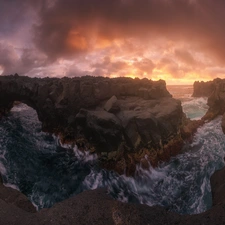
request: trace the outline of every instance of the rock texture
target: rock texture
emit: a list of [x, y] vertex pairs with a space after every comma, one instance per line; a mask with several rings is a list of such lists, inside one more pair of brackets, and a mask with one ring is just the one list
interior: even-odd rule
[[222, 169], [215, 172], [212, 176], [210, 180], [212, 192], [213, 201], [213, 205], [224, 204], [225, 204], [225, 171], [225, 167], [222, 168]]
[[72, 141], [81, 149], [88, 149], [98, 154], [101, 164], [109, 169], [113, 169], [120, 173], [125, 173], [130, 174], [134, 172], [136, 163], [142, 159], [147, 155], [153, 165], [157, 165], [158, 161], [163, 160], [167, 160], [170, 156], [178, 153], [181, 149], [185, 132], [184, 125], [187, 121], [182, 111], [181, 102], [172, 98], [169, 92], [167, 91], [165, 82], [161, 80], [157, 81], [153, 81], [146, 79], [117, 78], [113, 79], [100, 77], [64, 78], [60, 79], [56, 78], [46, 78], [42, 79], [19, 76], [17, 74], [13, 76], [0, 76], [0, 116], [7, 115], [16, 100], [25, 103], [36, 110], [44, 131], [50, 132], [60, 135], [62, 142]]
[[8, 204], [12, 205], [21, 209], [27, 212], [34, 213], [36, 212], [36, 209], [32, 204], [27, 198], [27, 197], [17, 190], [7, 187], [4, 186], [3, 183], [1, 176], [0, 177], [0, 200], [1, 200]]
[[[129, 167], [132, 171], [133, 165], [147, 155], [153, 164], [160, 160], [165, 160], [171, 155], [179, 151], [182, 145], [183, 140], [190, 137], [197, 128], [204, 120], [191, 122], [185, 118], [179, 101], [172, 98], [166, 90], [164, 81], [155, 82], [146, 80], [136, 80], [121, 78], [117, 79], [97, 78], [88, 77], [71, 79], [67, 78], [60, 79], [52, 78], [41, 79], [15, 76], [4, 77], [0, 78], [0, 116], [7, 115], [15, 101], [22, 101], [36, 110], [44, 130], [60, 134], [64, 141], [75, 140], [77, 145], [81, 148], [87, 148], [98, 153], [101, 161], [106, 167], [115, 169], [120, 172]], [[106, 190], [99, 189], [91, 191], [87, 191], [56, 204], [51, 208], [34, 213], [35, 209], [25, 196], [15, 190], [7, 188], [0, 184], [0, 224], [5, 225], [66, 224], [87, 225], [91, 224], [140, 225], [145, 224], [158, 225], [173, 224], [196, 225], [200, 224], [215, 225], [225, 224], [225, 196], [223, 191], [224, 183], [223, 179], [225, 168], [214, 174], [211, 180], [213, 201], [214, 205], [210, 210], [198, 215], [178, 215], [158, 206], [151, 207], [144, 205], [124, 203], [116, 201], [106, 194]], [[208, 102], [213, 113], [223, 113], [223, 99], [224, 81], [218, 79]]]
[[[208, 103], [209, 108], [207, 112], [203, 118], [202, 119], [202, 120], [207, 121], [209, 121], [215, 118], [219, 115], [223, 115], [222, 122], [222, 127], [224, 134], [225, 132], [225, 79], [222, 79], [218, 78], [211, 81], [205, 83], [203, 82], [199, 83], [195, 83], [194, 89], [194, 93], [197, 93], [198, 85], [200, 85], [203, 91], [205, 87], [206, 88], [203, 92], [207, 93], [207, 94], [203, 96], [208, 96], [208, 92], [209, 88], [211, 93], [210, 96], [209, 94], [207, 105]], [[212, 92], [211, 90], [212, 88]]]
[[197, 81], [195, 83], [194, 81], [193, 88], [193, 95], [191, 96], [196, 97], [209, 97], [212, 93], [215, 87], [215, 85], [213, 81], [203, 82], [202, 80], [201, 82]]
[[[144, 225], [148, 224], [155, 225], [172, 225], [176, 224], [193, 225], [200, 225], [204, 224], [211, 225], [218, 225], [225, 224], [225, 201], [224, 195], [221, 196], [219, 201], [209, 210], [203, 213], [196, 215], [180, 215], [168, 211], [162, 207], [156, 206], [150, 207], [146, 205], [123, 203], [115, 200], [110, 197], [105, 189], [95, 189], [97, 190], [87, 191], [56, 204], [51, 209], [43, 209], [38, 212], [34, 213], [26, 211], [22, 208], [10, 203], [14, 201], [12, 197], [11, 202], [4, 201], [9, 197], [1, 195], [0, 198], [0, 225], [58, 225], [88, 225], [92, 224], [97, 225], [103, 225], [107, 224], [112, 225]], [[215, 179], [220, 171], [212, 177], [212, 183], [216, 183]], [[219, 174], [219, 177], [225, 173], [223, 169], [223, 174]], [[9, 193], [12, 191], [18, 192], [14, 190], [10, 190]], [[217, 192], [214, 197], [218, 194]]]
[[221, 79], [217, 78], [218, 79], [213, 80], [214, 85], [214, 89], [211, 95], [209, 96], [208, 101], [209, 109], [206, 115], [207, 116], [210, 118], [214, 118], [218, 115], [223, 115], [225, 112], [225, 79]]

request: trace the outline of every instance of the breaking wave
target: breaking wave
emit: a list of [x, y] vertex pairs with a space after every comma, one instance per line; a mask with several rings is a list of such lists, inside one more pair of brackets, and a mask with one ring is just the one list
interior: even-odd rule
[[[141, 203], [151, 205], [161, 205], [172, 211], [184, 214], [193, 214], [202, 212], [210, 208], [211, 204], [210, 177], [215, 170], [221, 168], [224, 164], [223, 160], [225, 151], [225, 137], [221, 130], [220, 121], [220, 117], [198, 129], [192, 144], [188, 143], [185, 146], [182, 153], [171, 159], [169, 163], [161, 163], [157, 169], [150, 166], [148, 170], [143, 169], [138, 164], [135, 176], [129, 177], [99, 168], [96, 162], [98, 156], [85, 152], [81, 152], [75, 147], [61, 144], [57, 137], [41, 131], [41, 125], [34, 110], [23, 104], [19, 104], [13, 108], [9, 117], [0, 121], [0, 169], [5, 185], [13, 187], [26, 194], [33, 203], [39, 209], [46, 207], [50, 207], [54, 204], [88, 189], [93, 189], [101, 187], [106, 187], [111, 195], [115, 198], [124, 202], [130, 202]], [[183, 106], [187, 115], [193, 119], [200, 117], [203, 112], [207, 110], [205, 98], [190, 98], [183, 102]], [[199, 111], [197, 114], [196, 106]]]

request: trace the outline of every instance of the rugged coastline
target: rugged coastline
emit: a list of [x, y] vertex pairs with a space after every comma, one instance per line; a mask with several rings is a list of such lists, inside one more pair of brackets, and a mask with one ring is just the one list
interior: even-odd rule
[[[91, 224], [102, 225], [106, 224], [119, 225], [142, 225], [147, 224], [158, 225], [173, 224], [198, 225], [202, 224], [213, 225], [220, 225], [225, 223], [225, 202], [224, 195], [220, 196], [218, 201], [218, 190], [214, 187], [218, 188], [218, 184], [214, 185], [216, 181], [216, 176], [221, 176], [221, 173], [224, 174], [224, 169], [215, 173], [212, 178], [212, 189], [214, 205], [211, 209], [203, 213], [195, 215], [181, 215], [171, 212], [160, 206], [154, 206], [152, 207], [145, 205], [126, 203], [119, 202], [110, 197], [105, 189], [98, 189], [89, 191], [85, 191], [78, 195], [56, 204], [51, 209], [43, 209], [37, 212], [34, 212], [35, 208], [28, 201], [25, 196], [16, 190], [4, 187], [1, 182], [0, 187], [1, 192], [0, 199], [0, 223], [4, 225], [31, 225], [63, 224], [67, 225], [72, 224], [80, 225], [81, 224], [86, 225]], [[224, 186], [224, 182], [220, 184]]]
[[[113, 79], [100, 77], [64, 78], [60, 79], [56, 78], [31, 78], [16, 75], [12, 76], [0, 76], [0, 115], [6, 115], [12, 107], [15, 101], [21, 101], [36, 110], [43, 130], [60, 136], [62, 142], [76, 144], [80, 150], [87, 150], [98, 154], [100, 164], [104, 167], [122, 174], [132, 175], [135, 172], [136, 164], [142, 162], [143, 168], [148, 166], [148, 160], [150, 161], [153, 166], [157, 165], [159, 161], [166, 161], [172, 156], [179, 153], [185, 140], [191, 137], [193, 133], [203, 122], [189, 121], [183, 112], [180, 101], [172, 98], [166, 88], [166, 84], [163, 80], [155, 81], [144, 79], [118, 78]], [[149, 160], [144, 159], [147, 156]]]
[[204, 82], [195, 82], [194, 85], [194, 90], [193, 97], [200, 97], [198, 96], [204, 97], [208, 97], [208, 99], [207, 103], [209, 107], [209, 108], [202, 120], [209, 121], [215, 118], [219, 115], [223, 115], [222, 122], [222, 127], [224, 134], [225, 132], [225, 79], [224, 79], [217, 78], [212, 81]]
[[[71, 113], [68, 109], [60, 122], [53, 126], [50, 120], [48, 121], [53, 109], [48, 111], [49, 115], [44, 118], [42, 110], [47, 108], [56, 107], [56, 111], [60, 109], [57, 104], [52, 102], [49, 106], [49, 100], [45, 103], [45, 97], [49, 95], [49, 87], [53, 86], [52, 81], [58, 84], [61, 79], [42, 79], [13, 76], [0, 78], [1, 106], [1, 112], [2, 116], [7, 115], [13, 105], [13, 101], [21, 101], [34, 108], [38, 113], [39, 118], [43, 125], [43, 129], [49, 132], [61, 135], [62, 142], [70, 142], [74, 138], [70, 136], [74, 134], [76, 143], [81, 149], [89, 148], [94, 152], [99, 154], [103, 161], [108, 163], [104, 167], [115, 170], [115, 165], [109, 164], [109, 158], [110, 152], [106, 153], [100, 149], [107, 144], [103, 141], [108, 139], [108, 137], [112, 138], [109, 147], [113, 148], [113, 134], [117, 134], [117, 130], [123, 129], [122, 134], [127, 131], [126, 138], [120, 139], [130, 148], [120, 156], [125, 158], [125, 153], [130, 162], [133, 160], [132, 155], [141, 152], [137, 146], [147, 145], [144, 138], [146, 134], [139, 131], [142, 127], [142, 132], [151, 127], [156, 134], [161, 135], [160, 137], [150, 137], [155, 141], [153, 146], [157, 150], [147, 149], [142, 151], [144, 155], [139, 154], [135, 162], [126, 165], [134, 165], [139, 162], [143, 156], [149, 154], [149, 159], [153, 160], [151, 151], [156, 152], [157, 160], [167, 160], [171, 155], [179, 152], [182, 146], [183, 141], [191, 137], [194, 131], [205, 122], [214, 118], [224, 113], [223, 100], [224, 81], [217, 79], [215, 88], [210, 95], [208, 102], [210, 108], [202, 120], [190, 122], [184, 115], [179, 101], [172, 98], [170, 94], [166, 91], [166, 87], [163, 81], [152, 83], [144, 90], [142, 86], [138, 86], [138, 91], [141, 87], [141, 93], [128, 95], [115, 95], [99, 101], [97, 105], [92, 105], [85, 108], [82, 104], [82, 109], [74, 110], [75, 116], [67, 113]], [[221, 224], [225, 223], [225, 204], [223, 187], [224, 183], [223, 179], [224, 169], [215, 172], [211, 179], [213, 206], [209, 211], [196, 215], [180, 215], [167, 211], [165, 208], [157, 206], [151, 207], [145, 205], [125, 203], [119, 202], [110, 197], [105, 189], [99, 189], [91, 191], [85, 191], [78, 195], [56, 204], [51, 209], [45, 209], [35, 212], [35, 209], [26, 198], [19, 192], [6, 187], [0, 184], [1, 193], [0, 198], [0, 224], [7, 224], [124, 224]], [[159, 97], [150, 96], [149, 92], [153, 86], [156, 92], [161, 90], [163, 94]], [[100, 137], [103, 139], [98, 146], [93, 144]], [[97, 129], [99, 137], [90, 138]], [[82, 126], [86, 129], [90, 130], [91, 135], [82, 131]], [[123, 173], [124, 166], [120, 166], [116, 171]], [[157, 126], [164, 128], [161, 134]], [[38, 102], [39, 96], [42, 96], [42, 102]], [[63, 122], [67, 125], [65, 131], [63, 128]], [[130, 167], [128, 175], [132, 173], [132, 167]], [[164, 144], [161, 138], [167, 138]], [[206, 116], [213, 112], [213, 117]], [[92, 78], [88, 77], [84, 79], [90, 79], [93, 84]], [[72, 83], [66, 77], [67, 83]], [[168, 149], [174, 149], [174, 145], [177, 152]], [[47, 89], [43, 92], [43, 85]], [[128, 79], [129, 86], [132, 81]], [[105, 130], [100, 130], [102, 125]], [[114, 160], [119, 160], [118, 155]], [[68, 114], [71, 119], [68, 121]], [[120, 125], [126, 123], [129, 125]], [[143, 96], [143, 92], [147, 94]], [[109, 129], [113, 126], [113, 130]], [[172, 134], [167, 131], [172, 131]], [[63, 96], [59, 94], [60, 98]], [[54, 117], [58, 116], [53, 114]]]

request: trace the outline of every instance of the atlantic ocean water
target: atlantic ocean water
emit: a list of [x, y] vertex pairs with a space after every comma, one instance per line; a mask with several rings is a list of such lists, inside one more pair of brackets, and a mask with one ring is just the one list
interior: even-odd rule
[[[9, 117], [5, 118], [0, 121], [0, 172], [3, 177], [4, 184], [17, 189], [26, 194], [35, 206], [39, 209], [52, 206], [54, 204], [88, 189], [94, 189], [100, 187], [106, 187], [111, 195], [120, 201], [141, 203], [151, 205], [160, 205], [165, 207], [169, 210], [183, 214], [194, 214], [202, 212], [210, 208], [212, 203], [210, 185], [210, 177], [214, 171], [223, 167], [224, 163], [223, 159], [225, 154], [225, 136], [222, 132], [220, 124], [221, 116], [199, 128], [195, 135], [192, 143], [186, 143], [181, 153], [166, 163], [161, 163], [156, 169], [150, 166], [148, 170], [143, 170], [140, 165], [137, 165], [137, 171], [134, 177], [129, 177], [99, 168], [96, 163], [97, 156], [86, 152], [81, 152], [75, 147], [61, 145], [57, 137], [41, 131], [41, 124], [38, 120], [36, 113], [33, 109], [23, 104], [19, 104], [12, 109]], [[192, 86], [168, 86], [168, 89], [173, 96], [181, 100], [184, 111], [189, 118], [194, 119], [202, 118], [207, 109], [207, 98], [195, 98], [191, 97], [192, 91]]]

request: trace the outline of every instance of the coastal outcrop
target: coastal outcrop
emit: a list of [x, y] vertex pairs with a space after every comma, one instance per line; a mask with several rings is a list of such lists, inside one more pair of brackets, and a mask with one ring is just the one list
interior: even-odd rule
[[108, 169], [117, 171], [119, 173], [133, 174], [135, 172], [136, 164], [141, 162], [143, 167], [149, 167], [149, 160], [152, 166], [156, 166], [158, 162], [167, 160], [172, 156], [180, 152], [184, 140], [192, 135], [199, 125], [187, 119], [182, 110], [180, 101], [172, 98], [171, 94], [167, 91], [165, 80], [154, 81], [146, 79], [116, 78], [112, 79], [108, 78], [90, 76], [70, 78], [66, 77], [62, 78], [33, 78], [16, 75], [7, 76], [0, 76], [0, 117], [6, 115], [17, 101], [22, 102], [35, 109], [42, 124], [43, 131], [49, 132], [58, 135], [63, 143], [67, 143], [76, 144], [80, 150], [88, 150], [93, 153], [97, 153], [99, 158], [99, 163], [104, 167]]
[[192, 96], [195, 97], [209, 97], [212, 93], [215, 87], [215, 83], [212, 81], [202, 82], [204, 81], [198, 82], [200, 81], [195, 81], [193, 85], [193, 92]]
[[[208, 95], [208, 99], [207, 103], [209, 107], [209, 108], [202, 120], [207, 121], [209, 121], [215, 118], [220, 115], [223, 115], [222, 120], [222, 127], [224, 134], [225, 132], [225, 79], [224, 79], [217, 78], [212, 81], [206, 82], [195, 82], [194, 87], [194, 93], [196, 93], [198, 92], [198, 88], [204, 90], [206, 90], [201, 93], [208, 93], [204, 95], [201, 96], [207, 97]], [[199, 88], [198, 84], [199, 86], [200, 84], [201, 88]], [[211, 90], [210, 91], [210, 92], [207, 91]], [[196, 96], [196, 94], [193, 95]], [[211, 93], [210, 95], [208, 94]], [[209, 87], [210, 85], [210, 89]]]
[[[24, 102], [36, 110], [44, 130], [60, 135], [63, 142], [74, 141], [80, 149], [98, 153], [100, 162], [107, 168], [123, 173], [127, 169], [131, 174], [136, 163], [141, 161], [144, 167], [146, 155], [152, 164], [156, 165], [158, 160], [167, 160], [170, 156], [179, 152], [185, 139], [189, 138], [193, 133], [204, 121], [202, 120], [192, 122], [186, 118], [182, 110], [180, 101], [173, 99], [166, 89], [165, 82], [161, 81], [155, 82], [146, 80], [123, 78], [115, 79], [89, 77], [69, 79], [47, 78], [43, 79], [14, 76], [0, 77], [0, 115], [4, 116], [8, 114], [16, 101]], [[213, 207], [206, 212], [196, 215], [179, 215], [159, 206], [150, 207], [146, 205], [135, 204], [119, 202], [110, 197], [105, 189], [89, 190], [56, 204], [51, 209], [43, 209], [38, 212], [34, 213], [34, 208], [24, 195], [15, 190], [7, 188], [0, 184], [0, 224], [6, 225], [47, 224], [114, 224], [118, 225], [123, 224], [151, 224], [155, 225], [168, 224], [182, 224], [186, 225], [209, 224], [215, 225], [225, 224], [225, 197], [223, 193], [224, 183], [222, 179], [225, 169], [214, 174], [211, 180], [213, 203]], [[107, 93], [115, 81], [118, 92], [113, 91], [104, 98], [98, 93]], [[98, 82], [109, 82], [106, 89], [99, 89], [95, 92], [94, 86], [106, 87]], [[86, 89], [80, 86], [86, 81]], [[219, 96], [222, 96], [219, 84], [218, 86]], [[134, 87], [136, 91], [132, 92]]]
[[225, 173], [225, 167], [223, 167], [223, 168], [217, 171], [212, 175], [210, 180], [212, 192], [213, 205], [224, 204], [225, 204], [225, 179], [224, 181]]
[[221, 79], [217, 78], [218, 79], [213, 80], [214, 86], [213, 92], [211, 94], [208, 99], [208, 101], [207, 103], [209, 107], [209, 109], [206, 115], [206, 116], [210, 118], [214, 118], [219, 115], [223, 115], [225, 112], [225, 79]]
[[[181, 102], [172, 98], [170, 93], [167, 91], [165, 82], [161, 80], [157, 81], [153, 81], [146, 79], [117, 78], [113, 79], [100, 77], [64, 78], [60, 79], [56, 78], [43, 78], [43, 79], [20, 76], [16, 75], [12, 76], [0, 76], [0, 116], [6, 115], [13, 106], [15, 101], [20, 101], [35, 109], [42, 124], [43, 131], [54, 133], [60, 136], [62, 142], [70, 142], [75, 144], [82, 150], [89, 150], [98, 154], [100, 163], [106, 168], [115, 170], [120, 173], [133, 173], [135, 169], [136, 163], [141, 161], [147, 156], [153, 165], [157, 165], [158, 161], [167, 159], [180, 151], [183, 142], [181, 132], [183, 123], [186, 119], [182, 110]], [[143, 161], [143, 166], [149, 163]]]
[[[33, 205], [24, 194], [23, 194], [19, 191], [11, 188], [9, 187], [5, 187], [3, 184], [3, 182], [1, 176], [0, 177], [0, 202], [3, 201], [7, 204], [14, 206], [26, 212], [33, 213], [37, 212], [36, 211], [36, 209]], [[0, 204], [1, 206], [1, 202]]]

